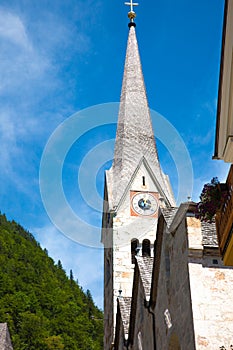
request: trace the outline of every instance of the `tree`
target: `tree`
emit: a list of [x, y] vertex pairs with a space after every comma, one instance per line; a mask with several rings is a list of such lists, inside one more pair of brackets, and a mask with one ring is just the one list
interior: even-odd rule
[[54, 335], [52, 336], [51, 336], [47, 338], [46, 337], [45, 343], [48, 349], [51, 350], [62, 350], [64, 349], [64, 345], [62, 339], [60, 335], [56, 336]]
[[39, 245], [32, 235], [15, 222], [9, 222], [4, 215], [0, 215], [0, 322], [7, 322], [12, 339], [14, 350], [87, 350], [98, 350], [103, 349], [103, 327], [102, 320], [104, 314], [94, 305], [90, 290], [84, 293], [81, 287], [73, 281], [73, 271], [68, 277], [63, 269], [61, 261], [56, 264]]
[[198, 218], [202, 221], [212, 222], [214, 217], [216, 213], [221, 207], [225, 200], [228, 194], [226, 184], [220, 184], [220, 183], [217, 177], [214, 177], [211, 181], [211, 182], [204, 185], [202, 192], [200, 196], [200, 201], [197, 205], [197, 209], [195, 215]]
[[70, 271], [70, 281], [74, 281], [74, 279], [72, 269]]

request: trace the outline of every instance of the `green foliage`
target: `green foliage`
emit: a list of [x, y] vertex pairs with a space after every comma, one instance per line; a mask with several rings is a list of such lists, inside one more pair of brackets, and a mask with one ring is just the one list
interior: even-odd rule
[[18, 223], [7, 221], [5, 215], [0, 215], [0, 322], [7, 322], [11, 333], [14, 350], [78, 350], [82, 349], [89, 350], [98, 350], [103, 349], [103, 313], [95, 306], [89, 289], [86, 295], [74, 280], [73, 271], [67, 278], [60, 259], [56, 265], [48, 255], [47, 249], [43, 251], [32, 235], [24, 230]]
[[202, 192], [200, 196], [200, 201], [197, 205], [197, 209], [195, 215], [198, 218], [202, 221], [212, 222], [216, 213], [221, 207], [227, 197], [228, 193], [226, 184], [220, 184], [220, 183], [217, 177], [214, 177], [211, 181], [211, 182], [204, 185]]
[[62, 337], [60, 336], [51, 336], [47, 338], [46, 337], [45, 343], [48, 349], [51, 350], [62, 350], [64, 349], [64, 345], [62, 341]]

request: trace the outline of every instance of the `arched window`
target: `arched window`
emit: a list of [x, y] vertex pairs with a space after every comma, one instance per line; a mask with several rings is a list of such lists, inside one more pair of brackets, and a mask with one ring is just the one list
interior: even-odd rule
[[146, 239], [144, 239], [142, 243], [142, 256], [151, 256], [150, 240]]
[[139, 243], [138, 239], [132, 239], [131, 242], [131, 261], [134, 265], [135, 263], [135, 257], [137, 254], [137, 249], [139, 245]]

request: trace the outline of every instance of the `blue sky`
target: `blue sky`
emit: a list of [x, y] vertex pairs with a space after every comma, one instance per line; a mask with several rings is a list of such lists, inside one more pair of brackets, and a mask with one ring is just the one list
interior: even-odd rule
[[[1, 148], [0, 155], [1, 165], [0, 210], [32, 232], [42, 247], [46, 247], [56, 262], [59, 258], [68, 272], [71, 268], [84, 289], [90, 289], [97, 304], [103, 306], [103, 255], [101, 250], [83, 246], [69, 239], [58, 231], [48, 216], [42, 202], [39, 185], [39, 176], [41, 157], [47, 142], [54, 131], [73, 114], [91, 106], [119, 101], [128, 31], [127, 7], [121, 2], [96, 0], [42, 1], [11, 0], [11, 2], [2, 0], [0, 7], [0, 128]], [[137, 34], [148, 98], [150, 107], [165, 117], [176, 129], [185, 142], [192, 161], [194, 185], [192, 200], [198, 200], [203, 184], [216, 175], [222, 181], [226, 177], [228, 166], [219, 161], [212, 161], [214, 143], [223, 7], [223, 0], [157, 0], [141, 2], [137, 9]], [[93, 201], [98, 193], [100, 201], [103, 190], [103, 169], [110, 165], [111, 151], [115, 130], [114, 120], [117, 109], [112, 106], [112, 115], [106, 121], [106, 125], [98, 126], [98, 113], [94, 112], [94, 118], [97, 126], [83, 135], [70, 148], [65, 159], [62, 176], [64, 192], [70, 207], [99, 232], [101, 217], [99, 207], [93, 209]], [[111, 139], [110, 153], [100, 160], [93, 174], [83, 160], [97, 146]], [[164, 171], [169, 174], [176, 194], [178, 183], [175, 167], [165, 146], [158, 142], [160, 159]], [[86, 189], [89, 185], [89, 175], [97, 186], [97, 193], [89, 193], [90, 203], [80, 197], [78, 181], [78, 171], [82, 164], [87, 181]]]

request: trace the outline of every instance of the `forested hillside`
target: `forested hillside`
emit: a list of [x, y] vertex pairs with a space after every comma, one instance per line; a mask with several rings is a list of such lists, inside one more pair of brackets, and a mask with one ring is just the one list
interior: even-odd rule
[[30, 233], [25, 231], [18, 223], [7, 221], [5, 215], [0, 215], [0, 323], [7, 322], [15, 350], [57, 350], [61, 349], [68, 350], [84, 349], [89, 350], [96, 350], [103, 349], [102, 341], [103, 337], [103, 314], [94, 304], [90, 292], [85, 293], [74, 280], [72, 270], [69, 279], [65, 274], [60, 261], [56, 264], [48, 255], [46, 250], [43, 250]]

